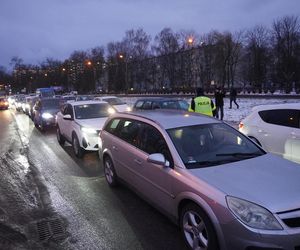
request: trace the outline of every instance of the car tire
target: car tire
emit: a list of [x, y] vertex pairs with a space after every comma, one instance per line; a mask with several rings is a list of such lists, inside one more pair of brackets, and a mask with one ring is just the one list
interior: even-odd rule
[[33, 121], [34, 121], [34, 125], [37, 129], [38, 127], [38, 125], [36, 117], [35, 117]]
[[59, 143], [62, 147], [65, 143], [65, 139], [61, 133], [60, 130], [61, 129], [57, 126], [56, 132], [58, 144]]
[[39, 126], [41, 132], [45, 132], [45, 124], [44, 126], [43, 120], [42, 120]]
[[84, 150], [85, 149], [81, 148], [79, 141], [79, 140], [76, 134], [74, 134], [72, 138], [72, 145], [74, 153], [77, 156], [75, 157], [82, 158], [84, 154]]
[[116, 187], [118, 184], [118, 178], [115, 171], [114, 165], [110, 157], [108, 156], [106, 156], [103, 163], [104, 169], [105, 178], [110, 187]]
[[215, 250], [219, 249], [217, 237], [212, 223], [209, 218], [206, 214], [199, 206], [194, 203], [188, 203], [182, 210], [180, 216], [180, 225], [182, 234], [185, 242], [189, 249], [198, 249]]

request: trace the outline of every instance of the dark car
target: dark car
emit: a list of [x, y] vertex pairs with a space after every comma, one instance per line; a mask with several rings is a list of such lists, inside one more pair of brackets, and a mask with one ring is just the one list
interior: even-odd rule
[[37, 100], [34, 106], [34, 118], [33, 120], [36, 127], [41, 129], [41, 131], [43, 131], [48, 127], [55, 126], [56, 122], [56, 115], [60, 108], [60, 98], [42, 98]]
[[167, 109], [188, 110], [189, 105], [187, 101], [181, 99], [167, 98], [146, 98], [144, 99], [138, 99], [135, 103], [133, 107], [133, 110], [144, 110], [163, 109]]
[[2, 97], [0, 97], [0, 109], [8, 109], [9, 105], [8, 100], [6, 98]]

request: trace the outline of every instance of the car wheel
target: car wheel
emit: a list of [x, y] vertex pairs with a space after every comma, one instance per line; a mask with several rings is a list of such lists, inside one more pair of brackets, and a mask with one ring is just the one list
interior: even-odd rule
[[65, 142], [65, 140], [60, 131], [59, 127], [57, 126], [56, 132], [57, 138], [58, 141], [61, 146], [63, 146]]
[[37, 129], [38, 127], [38, 125], [36, 117], [34, 119], [34, 124]]
[[200, 207], [193, 203], [190, 203], [184, 207], [181, 212], [180, 219], [180, 225], [182, 234], [187, 245], [190, 249], [209, 250], [215, 250], [219, 249], [218, 247], [218, 243], [215, 231], [211, 222], [209, 218], [206, 214]]
[[114, 187], [118, 185], [117, 175], [116, 174], [113, 163], [110, 157], [106, 156], [104, 159], [104, 171], [106, 180], [109, 185], [109, 186]]
[[77, 135], [73, 135], [72, 141], [72, 145], [74, 153], [78, 158], [82, 158], [84, 154], [84, 150], [80, 147], [79, 141]]
[[39, 126], [41, 132], [45, 132], [45, 126], [42, 120]]

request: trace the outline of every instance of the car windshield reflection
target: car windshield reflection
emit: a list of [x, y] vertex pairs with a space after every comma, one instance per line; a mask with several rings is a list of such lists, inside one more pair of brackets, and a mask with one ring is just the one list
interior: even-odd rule
[[103, 101], [107, 102], [111, 105], [122, 105], [127, 104], [119, 98], [104, 98]]
[[176, 148], [183, 162], [187, 168], [199, 168], [213, 166], [243, 160], [260, 156], [266, 153], [246, 137], [236, 131], [226, 124], [206, 124], [204, 125], [199, 125], [169, 129], [168, 133]]
[[107, 104], [103, 104], [90, 104], [78, 105], [74, 106], [75, 114], [76, 119], [90, 119], [97, 118], [108, 117], [110, 114], [108, 110], [112, 108]]

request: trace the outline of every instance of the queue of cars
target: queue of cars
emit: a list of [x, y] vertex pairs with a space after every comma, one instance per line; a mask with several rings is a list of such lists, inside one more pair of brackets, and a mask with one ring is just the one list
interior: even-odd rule
[[[173, 221], [179, 225], [184, 240], [189, 249], [206, 249], [210, 250], [223, 249], [278, 249], [295, 250], [300, 249], [300, 165], [268, 152], [277, 142], [282, 146], [282, 141], [275, 139], [269, 143], [265, 142], [276, 134], [282, 134], [288, 123], [293, 130], [289, 130], [291, 142], [284, 141], [284, 148], [299, 149], [297, 142], [299, 129], [299, 105], [273, 108], [265, 106], [257, 109], [241, 122], [239, 131], [217, 119], [177, 109], [183, 105], [177, 105], [164, 99], [161, 103], [172, 104], [160, 106], [148, 98], [139, 98], [133, 106], [133, 111], [118, 112], [117, 103], [109, 103], [99, 97], [94, 100], [65, 100], [59, 104], [60, 108], [55, 119], [57, 139], [62, 146], [67, 140], [71, 144], [76, 157], [82, 157], [86, 151], [94, 151], [98, 152], [108, 186], [115, 187], [121, 183], [125, 183]], [[52, 118], [53, 113], [41, 111], [41, 116]], [[144, 105], [151, 101], [151, 105]]]

